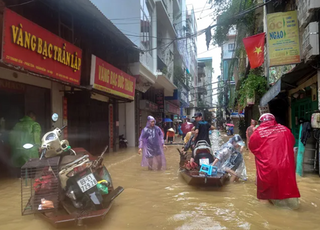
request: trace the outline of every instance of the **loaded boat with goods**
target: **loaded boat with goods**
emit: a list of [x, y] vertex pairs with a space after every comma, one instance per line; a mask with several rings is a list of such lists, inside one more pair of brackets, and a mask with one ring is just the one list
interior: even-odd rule
[[[63, 227], [69, 227], [73, 225], [81, 226], [104, 219], [111, 207], [115, 198], [125, 190], [121, 186], [114, 188], [111, 177], [107, 169], [103, 163], [103, 155], [107, 150], [108, 146], [99, 157], [95, 157], [83, 148], [71, 148], [67, 140], [60, 140], [61, 132], [63, 129], [56, 128], [53, 131], [46, 133], [42, 139], [41, 150], [41, 155], [39, 159], [31, 159], [24, 164], [21, 169], [21, 207], [22, 215], [36, 214], [49, 223], [58, 228]], [[34, 146], [27, 143], [23, 147], [27, 150]], [[57, 121], [58, 115], [54, 113], [53, 121]]]
[[[188, 163], [183, 167], [180, 163], [180, 174], [187, 184], [191, 186], [212, 187], [221, 187], [227, 182], [229, 178], [228, 173], [220, 172], [218, 170], [215, 166], [211, 166], [215, 158], [212, 152], [210, 145], [205, 141], [199, 141], [195, 147], [194, 152], [194, 162]], [[180, 156], [180, 162], [187, 159], [184, 154], [178, 149]]]

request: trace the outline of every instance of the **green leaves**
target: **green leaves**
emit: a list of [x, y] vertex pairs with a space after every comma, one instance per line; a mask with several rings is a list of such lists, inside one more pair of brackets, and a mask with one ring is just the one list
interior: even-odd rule
[[267, 82], [266, 78], [256, 73], [260, 70], [251, 70], [247, 78], [242, 81], [238, 93], [238, 103], [240, 107], [244, 108], [247, 104], [247, 99], [256, 96], [259, 98], [263, 96], [263, 95], [267, 90]]
[[240, 0], [227, 0], [229, 1], [221, 0], [211, 0], [215, 5], [215, 12], [218, 16], [217, 17], [217, 21], [219, 25], [215, 28], [215, 32], [213, 36], [213, 44], [216, 45], [222, 46], [225, 41], [227, 41], [227, 35], [229, 31], [232, 26], [236, 26], [237, 32], [238, 33], [237, 37], [238, 43], [237, 47], [242, 43], [242, 39], [248, 35], [250, 36], [254, 31], [255, 19], [255, 15], [254, 11], [248, 13], [236, 19], [234, 16], [250, 8], [254, 5], [254, 0], [238, 1]]

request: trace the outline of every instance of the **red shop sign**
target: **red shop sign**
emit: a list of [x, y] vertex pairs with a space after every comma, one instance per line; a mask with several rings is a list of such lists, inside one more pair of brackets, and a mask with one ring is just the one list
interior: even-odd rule
[[167, 111], [174, 114], [179, 114], [180, 112], [180, 111], [179, 107], [176, 106], [169, 103], [167, 103]]
[[8, 9], [5, 9], [4, 14], [4, 18], [3, 33], [4, 35], [2, 51], [2, 60], [13, 65], [22, 67], [33, 72], [48, 76], [59, 80], [77, 85], [80, 85], [81, 67], [81, 61], [82, 53], [81, 49], [75, 46], [23, 17]]
[[91, 84], [93, 88], [125, 98], [129, 99], [134, 100], [135, 92], [136, 79], [135, 78], [120, 70], [108, 63], [97, 57], [92, 54], [91, 67]]

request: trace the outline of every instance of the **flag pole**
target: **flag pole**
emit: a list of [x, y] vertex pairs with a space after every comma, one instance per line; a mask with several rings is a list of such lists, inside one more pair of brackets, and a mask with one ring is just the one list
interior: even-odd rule
[[[265, 74], [267, 81], [267, 86], [269, 89], [269, 68], [270, 64], [268, 48], [268, 37], [267, 20], [267, 4], [265, 4], [263, 8], [264, 14], [264, 30], [266, 37], [266, 41], [265, 58]], [[266, 0], [264, 0], [264, 3], [266, 3]]]

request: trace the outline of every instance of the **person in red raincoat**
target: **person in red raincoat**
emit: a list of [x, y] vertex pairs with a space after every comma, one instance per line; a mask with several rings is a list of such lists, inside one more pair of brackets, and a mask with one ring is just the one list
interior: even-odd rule
[[249, 148], [255, 156], [256, 167], [257, 171], [257, 198], [261, 200], [268, 200], [273, 204], [279, 206], [286, 206], [294, 209], [298, 207], [300, 194], [297, 186], [295, 170], [294, 150], [295, 138], [288, 128], [276, 122], [274, 115], [267, 113], [259, 117], [260, 126], [255, 130], [250, 138], [249, 144]]

